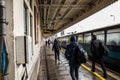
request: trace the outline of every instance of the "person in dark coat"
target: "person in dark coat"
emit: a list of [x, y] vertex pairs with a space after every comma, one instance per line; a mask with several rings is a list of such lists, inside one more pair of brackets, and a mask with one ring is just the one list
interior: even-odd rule
[[47, 47], [48, 41], [46, 40], [45, 42]]
[[55, 39], [53, 45], [52, 50], [54, 50], [55, 56], [55, 62], [57, 62], [57, 60], [60, 61], [60, 55], [59, 57], [61, 47], [60, 46], [60, 45], [57, 39]]
[[51, 42], [49, 38], [48, 43], [49, 48], [50, 46], [50, 44]]
[[70, 70], [70, 74], [72, 78], [72, 80], [78, 80], [79, 78], [79, 73], [78, 70], [79, 72], [80, 63], [76, 63], [75, 60], [75, 54], [74, 56], [75, 52], [74, 49], [75, 51], [75, 47], [77, 47], [78, 43], [76, 41], [76, 37], [74, 36], [73, 35], [70, 39], [71, 43], [70, 41], [70, 44], [68, 44], [65, 52], [65, 56], [69, 62]]
[[90, 49], [92, 54], [92, 67], [91, 71], [95, 72], [95, 64], [98, 60], [98, 63], [100, 63], [102, 69], [104, 74], [104, 78], [108, 78], [107, 77], [105, 66], [103, 60], [103, 58], [104, 54], [103, 56], [101, 52], [104, 52], [100, 50], [100, 44], [103, 45], [102, 41], [98, 40], [96, 36], [97, 35], [92, 35], [91, 45]]

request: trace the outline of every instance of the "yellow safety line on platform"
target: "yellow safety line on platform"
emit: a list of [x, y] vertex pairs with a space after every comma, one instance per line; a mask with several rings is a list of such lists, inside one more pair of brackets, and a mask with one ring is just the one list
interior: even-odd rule
[[92, 72], [90, 68], [89, 68], [83, 64], [81, 64], [82, 67], [89, 71], [102, 80], [106, 80], [106, 79], [102, 77], [102, 76], [95, 72]]

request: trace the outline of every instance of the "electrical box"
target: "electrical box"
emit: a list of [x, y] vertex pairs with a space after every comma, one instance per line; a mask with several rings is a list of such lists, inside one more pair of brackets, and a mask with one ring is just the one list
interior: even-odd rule
[[23, 64], [27, 63], [27, 56], [28, 54], [26, 52], [26, 45], [27, 37], [25, 36], [16, 36], [15, 40], [16, 54], [16, 63], [19, 64]]
[[26, 49], [27, 59], [27, 63], [29, 63], [32, 59], [32, 55], [33, 49], [32, 44], [32, 40], [31, 36], [27, 36], [26, 39]]

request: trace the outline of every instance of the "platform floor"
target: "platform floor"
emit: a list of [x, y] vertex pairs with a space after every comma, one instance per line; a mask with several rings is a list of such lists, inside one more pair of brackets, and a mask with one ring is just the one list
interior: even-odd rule
[[[55, 60], [54, 53], [51, 48], [52, 47], [44, 47], [41, 51], [41, 64], [39, 72], [38, 80], [72, 80], [69, 73], [69, 67], [68, 62], [64, 57], [62, 53], [61, 53], [60, 57], [60, 61], [59, 63], [55, 63]], [[79, 80], [106, 80], [104, 79], [100, 79], [99, 77], [95, 76], [96, 75], [90, 72], [90, 71], [85, 69], [85, 68], [81, 66], [79, 70]], [[115, 79], [106, 79], [109, 80], [117, 80]]]

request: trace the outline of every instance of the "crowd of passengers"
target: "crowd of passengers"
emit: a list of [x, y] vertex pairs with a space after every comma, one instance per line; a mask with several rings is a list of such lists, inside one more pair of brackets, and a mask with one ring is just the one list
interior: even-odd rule
[[[83, 49], [82, 45], [80, 44], [78, 44], [78, 43], [75, 36], [71, 36], [70, 41], [70, 43], [66, 46], [65, 57], [68, 61], [69, 62], [70, 72], [70, 73], [72, 80], [79, 80], [79, 67], [80, 67], [82, 63], [76, 61], [76, 57], [75, 54], [81, 50], [82, 49]], [[96, 35], [92, 35], [90, 45], [90, 50], [92, 54], [92, 66], [91, 71], [94, 72], [95, 72], [95, 63], [98, 62], [100, 63], [98, 64], [100, 64], [103, 71], [103, 77], [106, 78], [107, 78], [107, 74], [103, 59], [104, 56], [107, 56], [108, 50], [109, 52], [108, 48], [104, 45], [104, 43], [98, 39], [97, 39]], [[56, 38], [53, 43], [51, 44], [53, 44], [52, 49], [54, 51], [55, 55], [55, 60], [56, 64], [58, 62], [60, 62], [60, 52], [61, 48], [60, 43]], [[46, 43], [46, 47], [48, 45], [50, 45], [50, 41], [49, 39]], [[75, 48], [77, 47], [80, 46], [79, 48], [81, 49], [79, 50]], [[66, 43], [65, 40], [64, 43]]]

